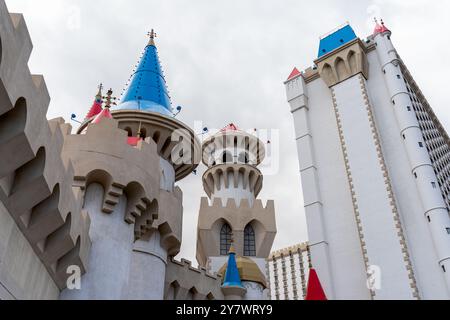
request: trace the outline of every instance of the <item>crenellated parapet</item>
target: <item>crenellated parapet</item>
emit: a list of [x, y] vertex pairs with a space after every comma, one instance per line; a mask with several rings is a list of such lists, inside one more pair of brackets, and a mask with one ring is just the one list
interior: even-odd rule
[[177, 186], [170, 192], [160, 189], [161, 170], [160, 165], [160, 158], [156, 143], [150, 138], [140, 141], [135, 148], [127, 144], [127, 132], [119, 128], [117, 120], [111, 119], [105, 119], [97, 124], [89, 124], [83, 134], [71, 135], [67, 138], [63, 153], [64, 157], [71, 160], [74, 166], [75, 184], [80, 190], [85, 191], [90, 184], [95, 183], [101, 184], [105, 191], [102, 203], [102, 212], [107, 213], [112, 213], [119, 202], [121, 196], [125, 195], [127, 199], [127, 204], [124, 222], [135, 225], [134, 231], [135, 239], [140, 239], [149, 231], [156, 229], [160, 231], [164, 247], [169, 251], [169, 255], [177, 254], [181, 245], [182, 203], [182, 192]]
[[244, 231], [246, 226], [251, 225], [255, 231], [256, 236], [255, 240], [256, 258], [266, 258], [269, 256], [272, 244], [276, 234], [276, 226], [274, 201], [270, 201], [264, 206], [262, 201], [258, 199], [250, 206], [248, 199], [242, 199], [239, 206], [234, 199], [229, 199], [225, 206], [218, 197], [211, 202], [207, 198], [203, 197], [201, 201], [198, 224], [197, 257], [199, 264], [205, 266], [207, 262], [208, 257], [215, 256], [220, 256], [220, 230], [225, 222], [232, 228], [233, 232], [234, 242], [237, 254], [243, 256], [244, 240]]
[[[191, 128], [175, 118], [166, 116], [155, 112], [136, 110], [117, 110], [112, 112], [112, 116], [118, 123], [118, 127], [123, 130], [132, 138], [138, 134], [146, 140], [151, 140], [156, 146], [157, 153], [174, 167], [177, 181], [181, 180], [188, 175], [197, 167], [201, 160], [200, 157], [201, 147], [198, 139]], [[81, 133], [85, 133], [93, 118], [85, 121], [76, 132]]]
[[31, 42], [23, 16], [19, 14], [9, 14], [4, 1], [0, 1], [0, 130], [0, 200], [13, 219], [59, 289], [66, 287], [67, 271], [68, 266], [78, 266], [83, 274], [86, 270], [90, 243], [88, 233], [90, 220], [87, 212], [82, 211], [82, 200], [80, 194], [72, 188], [74, 170], [70, 161], [63, 161], [61, 154], [66, 136], [61, 119], [47, 121], [46, 114], [50, 99], [43, 76], [31, 75], [27, 65], [32, 48]]
[[167, 300], [223, 300], [223, 294], [221, 290], [222, 278], [221, 276], [215, 273], [210, 273], [203, 267], [196, 268], [192, 266], [192, 262], [184, 259], [179, 260], [171, 259], [168, 263], [165, 282], [165, 290], [164, 299]]
[[245, 190], [249, 190], [256, 198], [261, 191], [263, 184], [263, 176], [260, 170], [253, 166], [242, 164], [224, 164], [220, 165], [217, 165], [210, 168], [203, 174], [203, 183], [204, 189], [209, 198], [212, 196], [216, 190], [226, 189], [232, 187], [236, 188], [240, 187]]

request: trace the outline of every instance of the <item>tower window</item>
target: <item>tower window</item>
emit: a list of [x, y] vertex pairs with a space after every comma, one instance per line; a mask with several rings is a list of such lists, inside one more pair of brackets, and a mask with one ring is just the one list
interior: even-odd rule
[[417, 180], [418, 176], [417, 173], [414, 172], [414, 176]]
[[435, 188], [436, 188], [436, 183], [435, 182], [431, 182], [432, 187]]
[[423, 148], [424, 146], [422, 142], [417, 143], [419, 144], [419, 147]]
[[220, 255], [224, 256], [228, 255], [231, 246], [232, 238], [232, 230], [230, 226], [226, 223], [222, 226], [220, 233]]
[[406, 137], [404, 133], [402, 136], [405, 141]]
[[429, 222], [431, 222], [431, 220], [430, 216], [427, 216], [428, 223]]
[[446, 270], [446, 269], [444, 265], [442, 265], [442, 269], [445, 274]]
[[447, 227], [446, 230], [449, 235], [450, 235], [450, 228]]
[[231, 153], [229, 152], [224, 152], [222, 156], [222, 162], [225, 163], [232, 163], [233, 161], [233, 157]]
[[256, 256], [256, 252], [255, 233], [253, 228], [250, 224], [245, 227], [244, 234], [244, 256]]
[[392, 100], [393, 105], [395, 105], [395, 100]]
[[248, 164], [249, 162], [248, 154], [246, 152], [242, 152], [239, 156], [238, 160], [241, 164], [242, 163]]
[[399, 75], [397, 75], [397, 79], [401, 79], [401, 76]]
[[410, 111], [411, 111], [411, 107], [409, 106], [407, 106], [407, 110]]

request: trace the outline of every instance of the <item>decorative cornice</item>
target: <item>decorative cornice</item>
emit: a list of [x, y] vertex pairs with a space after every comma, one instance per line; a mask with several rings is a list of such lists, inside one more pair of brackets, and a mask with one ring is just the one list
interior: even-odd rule
[[[241, 175], [243, 179], [243, 189], [249, 188], [250, 191], [254, 193], [255, 199], [261, 191], [263, 184], [263, 176], [260, 170], [254, 166], [241, 164], [224, 164], [222, 165], [217, 165], [210, 168], [204, 173], [202, 178], [204, 189], [210, 199], [213, 194], [215, 189], [219, 190], [233, 186], [237, 189], [239, 181], [239, 176]], [[229, 173], [232, 173], [233, 177], [231, 182], [229, 178]], [[220, 184], [223, 180], [224, 185]]]

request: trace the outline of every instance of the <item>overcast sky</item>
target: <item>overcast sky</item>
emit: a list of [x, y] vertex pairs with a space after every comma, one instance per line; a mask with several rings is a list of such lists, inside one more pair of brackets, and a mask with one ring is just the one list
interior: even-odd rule
[[[381, 16], [392, 31], [394, 44], [448, 132], [450, 128], [450, 101], [448, 76], [450, 72], [450, 44], [448, 39], [450, 0], [407, 0], [313, 1], [291, 0], [276, 1], [250, 0], [197, 0], [193, 1], [111, 0], [6, 0], [10, 12], [23, 12], [35, 47], [29, 65], [32, 73], [44, 74], [52, 99], [47, 118], [63, 117], [68, 121], [72, 112], [83, 118], [90, 107], [100, 81], [120, 94], [147, 41], [146, 34], [152, 27], [158, 33], [157, 46], [174, 106], [184, 106], [179, 119], [191, 126], [198, 120], [211, 128], [221, 128], [232, 121], [244, 129], [280, 129], [280, 168], [276, 174], [266, 175], [260, 199], [275, 199], [278, 231], [273, 249], [278, 249], [307, 240], [293, 123], [287, 102], [283, 83], [295, 65], [301, 70], [311, 65], [317, 56], [319, 37], [349, 20], [359, 37], [364, 38], [373, 31], [373, 16]], [[180, 182], [184, 195], [184, 218], [182, 251], [178, 258], [185, 257], [195, 262], [196, 226], [200, 199], [204, 194], [201, 181], [202, 165], [197, 176], [192, 175]]]

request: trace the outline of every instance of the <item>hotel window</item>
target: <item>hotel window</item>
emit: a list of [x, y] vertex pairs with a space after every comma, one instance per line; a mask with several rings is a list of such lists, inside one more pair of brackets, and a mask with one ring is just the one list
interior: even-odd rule
[[224, 224], [221, 229], [220, 234], [220, 253], [223, 257], [224, 256], [228, 255], [231, 245], [232, 237], [232, 231], [231, 227], [227, 224]]

